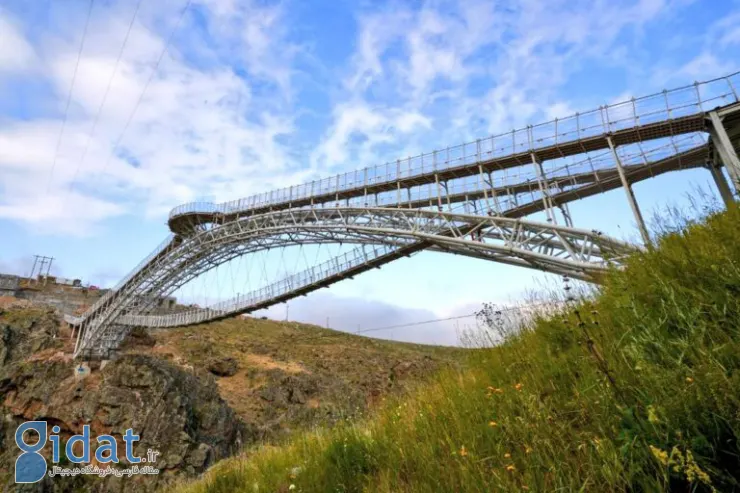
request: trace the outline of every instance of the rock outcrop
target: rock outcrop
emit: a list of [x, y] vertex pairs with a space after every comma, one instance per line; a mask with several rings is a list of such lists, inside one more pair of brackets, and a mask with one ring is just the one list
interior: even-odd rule
[[238, 364], [235, 358], [231, 357], [224, 357], [226, 358], [217, 359], [210, 362], [208, 370], [215, 375], [220, 376], [232, 376], [236, 374], [238, 370]]
[[[75, 363], [61, 351], [58, 323], [53, 314], [29, 310], [24, 317], [0, 318], [0, 478], [5, 477], [8, 489], [13, 491], [14, 464], [19, 452], [14, 443], [15, 429], [24, 421], [43, 420], [60, 427], [63, 444], [70, 435], [81, 433], [83, 425], [90, 425], [93, 437], [103, 434], [113, 435], [119, 442], [119, 452], [124, 450], [123, 435], [128, 427], [141, 437], [134, 449], [137, 456], [144, 457], [150, 448], [161, 453], [151, 466], [160, 469], [159, 475], [144, 475], [127, 478], [80, 476], [73, 478], [47, 477], [39, 483], [24, 486], [26, 491], [150, 491], [165, 485], [179, 476], [195, 475], [203, 471], [216, 460], [232, 455], [255, 438], [255, 430], [241, 421], [221, 398], [212, 375], [190, 373], [171, 363], [151, 355], [127, 354], [103, 366], [92, 364], [92, 372], [83, 379], [75, 378]], [[48, 443], [43, 452], [50, 452]]]

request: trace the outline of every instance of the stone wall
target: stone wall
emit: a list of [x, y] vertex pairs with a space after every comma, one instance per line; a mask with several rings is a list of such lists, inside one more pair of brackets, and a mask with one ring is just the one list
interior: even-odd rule
[[4, 295], [11, 296], [15, 296], [15, 294], [18, 290], [20, 285], [20, 277], [12, 275], [0, 274], [0, 296]]
[[101, 296], [102, 290], [90, 290], [82, 288], [74, 288], [57, 285], [49, 285], [36, 289], [22, 289], [17, 292], [16, 297], [27, 300], [35, 304], [48, 305], [64, 313], [73, 314], [81, 313]]

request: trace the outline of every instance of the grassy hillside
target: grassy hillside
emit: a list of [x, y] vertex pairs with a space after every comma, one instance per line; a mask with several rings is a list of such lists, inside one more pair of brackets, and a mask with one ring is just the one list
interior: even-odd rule
[[740, 212], [734, 209], [662, 239], [657, 249], [633, 257], [624, 271], [611, 273], [594, 301], [571, 306], [562, 316], [541, 320], [496, 348], [476, 351], [467, 370], [442, 372], [433, 384], [384, 405], [374, 418], [328, 430], [302, 434], [281, 447], [262, 447], [216, 465], [198, 482], [181, 487], [181, 492], [278, 491], [417, 491], [731, 491], [739, 489], [740, 469], [738, 438], [740, 431]]
[[243, 420], [257, 427], [262, 438], [272, 442], [298, 430], [333, 424], [362, 416], [388, 395], [407, 390], [433, 375], [441, 368], [464, 361], [465, 349], [441, 347], [376, 340], [296, 322], [282, 322], [252, 318], [236, 318], [204, 325], [153, 332], [153, 338], [141, 333], [131, 339], [124, 352], [151, 353], [166, 358], [190, 371], [215, 378], [222, 397]]

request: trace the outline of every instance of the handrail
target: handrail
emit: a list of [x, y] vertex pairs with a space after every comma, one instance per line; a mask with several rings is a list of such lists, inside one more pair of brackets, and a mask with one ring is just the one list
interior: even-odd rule
[[338, 193], [366, 185], [374, 185], [468, 164], [473, 164], [482, 160], [513, 155], [518, 152], [533, 151], [551, 145], [558, 145], [653, 122], [704, 113], [708, 108], [739, 102], [740, 71], [726, 76], [604, 106], [568, 117], [522, 128], [388, 163], [365, 168], [297, 185], [218, 204], [200, 201], [183, 204], [171, 210], [169, 218], [188, 213], [232, 213], [310, 197], [321, 194]]

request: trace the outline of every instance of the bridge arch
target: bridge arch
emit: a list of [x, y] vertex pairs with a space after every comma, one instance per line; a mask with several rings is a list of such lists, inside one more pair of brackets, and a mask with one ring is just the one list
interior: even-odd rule
[[[108, 326], [124, 326], [167, 327], [197, 323], [256, 310], [326, 286], [364, 270], [380, 266], [424, 248], [557, 273], [592, 281], [611, 265], [618, 265], [635, 247], [593, 231], [497, 216], [481, 216], [443, 211], [388, 208], [326, 208], [322, 209], [280, 210], [216, 225], [173, 243], [159, 260], [143, 270], [134, 281], [119, 289], [116, 301], [89, 326], [78, 351], [90, 350]], [[270, 248], [303, 243], [346, 243], [374, 246], [370, 252], [360, 247], [353, 258], [348, 257], [334, 269], [313, 269], [284, 280], [280, 286], [270, 286], [261, 292], [226, 302], [221, 306], [171, 315], [147, 315], [147, 301], [168, 295], [184, 284], [234, 257]]]

